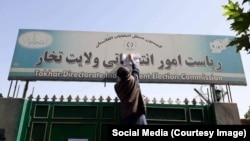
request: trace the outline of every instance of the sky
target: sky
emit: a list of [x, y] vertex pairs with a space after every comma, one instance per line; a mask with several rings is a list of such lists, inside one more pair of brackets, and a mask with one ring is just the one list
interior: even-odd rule
[[[13, 81], [12, 85], [8, 78], [10, 68], [19, 29], [39, 29], [58, 30], [81, 31], [110, 32], [152, 33], [169, 34], [187, 34], [210, 35], [218, 35], [235, 36], [235, 32], [230, 30], [230, 25], [231, 21], [227, 21], [223, 14], [223, 10], [222, 5], [227, 4], [227, 0], [211, 0], [207, 1], [195, 0], [189, 0], [187, 4], [182, 0], [126, 0], [75, 0], [71, 1], [53, 0], [24, 0], [20, 1], [8, 0], [0, 0], [0, 17], [1, 21], [0, 32], [0, 41], [1, 45], [0, 58], [0, 92], [5, 97], [10, 97], [21, 98], [24, 90], [25, 82], [21, 81]], [[51, 99], [54, 95], [58, 98], [63, 95], [65, 99], [71, 95], [74, 99], [77, 95], [82, 99], [85, 95], [90, 99], [93, 95], [98, 99], [101, 95], [105, 100], [109, 95], [112, 99], [116, 97], [114, 90], [114, 83], [82, 82], [44, 81], [29, 82], [27, 93], [27, 97], [31, 94], [35, 97], [39, 96], [42, 98], [47, 94]], [[141, 88], [144, 95], [150, 99], [156, 98], [158, 101], [163, 97], [166, 101], [170, 98], [175, 101], [178, 97], [182, 102], [186, 98], [191, 102], [195, 97], [198, 101], [202, 98], [193, 90], [202, 88], [203, 92], [206, 93], [207, 85], [185, 84], [161, 84], [155, 83], [153, 84], [141, 84]], [[230, 86], [232, 97], [232, 102], [237, 104], [239, 112], [240, 118], [244, 118], [244, 114], [248, 111], [250, 104], [250, 85], [245, 86]], [[249, 83], [250, 65], [249, 61], [250, 57], [245, 51], [240, 51], [241, 56], [247, 83]]]

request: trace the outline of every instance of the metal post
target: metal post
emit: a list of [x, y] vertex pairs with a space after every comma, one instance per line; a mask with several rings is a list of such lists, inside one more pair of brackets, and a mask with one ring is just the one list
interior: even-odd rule
[[13, 94], [13, 99], [16, 91], [16, 89], [18, 82], [18, 80], [16, 80], [16, 82]]
[[11, 80], [10, 87], [9, 86], [8, 96], [6, 97], [9, 97], [11, 88], [12, 86], [13, 80]]
[[29, 81], [27, 79], [26, 82], [23, 93], [23, 98], [27, 97], [26, 96], [26, 95], [28, 88]]
[[19, 89], [20, 89], [20, 85], [18, 85], [18, 89], [16, 95], [16, 99], [18, 97]]
[[231, 92], [230, 88], [230, 84], [228, 84], [229, 92], [229, 97], [231, 101], [232, 104], [233, 102]]
[[214, 84], [210, 84], [210, 90], [213, 103], [214, 101], [215, 103], [216, 97], [215, 92], [215, 88]]

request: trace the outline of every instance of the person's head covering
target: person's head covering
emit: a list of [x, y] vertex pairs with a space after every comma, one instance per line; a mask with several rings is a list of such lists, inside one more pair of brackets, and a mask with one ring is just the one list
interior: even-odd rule
[[117, 71], [117, 76], [121, 78], [128, 78], [129, 76], [129, 69], [126, 67], [125, 67], [121, 66], [123, 67], [119, 67]]

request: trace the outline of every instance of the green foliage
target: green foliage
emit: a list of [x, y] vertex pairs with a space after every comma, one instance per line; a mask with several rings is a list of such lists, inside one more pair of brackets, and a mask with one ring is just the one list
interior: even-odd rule
[[250, 106], [248, 112], [244, 115], [245, 119], [250, 119]]
[[238, 2], [233, 2], [232, 0], [228, 0], [228, 4], [226, 5], [222, 5], [222, 7], [225, 11], [223, 15], [227, 17], [227, 20], [232, 20], [231, 27], [230, 25], [231, 30], [235, 31], [236, 35], [236, 37], [228, 44], [228, 48], [230, 46], [236, 46], [237, 53], [238, 52], [243, 49], [249, 54], [250, 52], [250, 38], [249, 40], [250, 32], [249, 33], [250, 25], [250, 10], [249, 8], [247, 12], [243, 7], [242, 9], [243, 5], [248, 3], [250, 7], [250, 0], [243, 0], [242, 4], [242, 7], [241, 7]]

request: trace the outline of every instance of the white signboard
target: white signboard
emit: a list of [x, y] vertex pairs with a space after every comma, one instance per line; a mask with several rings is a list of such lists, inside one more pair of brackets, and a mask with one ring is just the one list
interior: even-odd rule
[[236, 47], [226, 47], [229, 42], [234, 37], [228, 36], [196, 35], [166, 34], [125, 33], [102, 32], [66, 31], [48, 30], [20, 29], [18, 35], [9, 75], [8, 80], [45, 80], [68, 81], [85, 81], [108, 82], [116, 82], [116, 70], [122, 63], [124, 54], [132, 53], [139, 54], [137, 61], [140, 69], [140, 83], [171, 83], [194, 84], [219, 84], [246, 85], [246, 80], [243, 68], [240, 54], [236, 52]]

